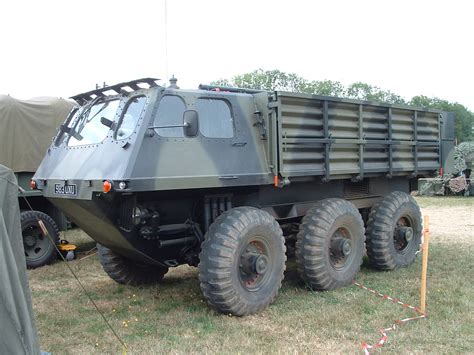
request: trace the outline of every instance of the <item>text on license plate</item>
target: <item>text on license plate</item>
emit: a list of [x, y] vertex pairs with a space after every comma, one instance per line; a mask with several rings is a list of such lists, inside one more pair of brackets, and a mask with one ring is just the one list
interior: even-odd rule
[[77, 193], [77, 186], [74, 184], [70, 184], [66, 185], [62, 184], [55, 184], [54, 187], [54, 193], [60, 195], [76, 195]]

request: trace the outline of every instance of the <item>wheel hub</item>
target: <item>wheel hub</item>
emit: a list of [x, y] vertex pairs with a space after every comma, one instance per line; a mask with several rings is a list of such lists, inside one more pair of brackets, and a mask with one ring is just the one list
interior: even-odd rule
[[398, 239], [406, 241], [408, 244], [413, 238], [413, 233], [414, 235], [413, 228], [408, 226], [403, 226], [398, 228], [397, 232]]
[[404, 253], [407, 251], [411, 243], [414, 238], [414, 233], [413, 224], [411, 220], [407, 216], [403, 216], [398, 220], [394, 230], [394, 236], [393, 234], [395, 248], [397, 252]]
[[241, 270], [248, 274], [255, 274], [259, 275], [263, 274], [267, 271], [268, 267], [268, 258], [264, 255], [253, 252], [249, 252], [242, 255]]
[[350, 240], [345, 238], [334, 238], [331, 243], [331, 250], [334, 254], [339, 256], [342, 257], [346, 257], [350, 255], [352, 251], [352, 244]]
[[35, 236], [31, 235], [27, 235], [23, 237], [23, 240], [24, 244], [27, 248], [31, 248], [35, 246], [37, 241], [37, 238]]
[[250, 291], [254, 291], [258, 290], [268, 277], [271, 272], [271, 266], [272, 264], [270, 256], [268, 254], [268, 247], [262, 242], [258, 240], [255, 240], [250, 242], [242, 252], [241, 251], [239, 266], [238, 264], [240, 281], [245, 288]]
[[344, 239], [341, 250], [342, 250], [342, 254], [345, 256], [348, 256], [352, 251], [352, 244], [350, 240], [346, 239]]
[[268, 265], [268, 258], [264, 255], [259, 255], [255, 258], [254, 259], [254, 269], [257, 274], [263, 274], [267, 271]]

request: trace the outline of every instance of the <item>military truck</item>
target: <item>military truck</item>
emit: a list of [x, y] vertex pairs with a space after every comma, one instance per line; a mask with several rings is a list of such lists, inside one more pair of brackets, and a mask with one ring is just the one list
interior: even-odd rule
[[31, 190], [30, 183], [34, 173], [44, 156], [59, 126], [64, 120], [74, 105], [73, 101], [51, 97], [39, 97], [28, 100], [20, 100], [7, 95], [0, 95], [0, 164], [8, 167], [13, 170], [21, 190], [19, 194], [19, 201], [21, 212], [21, 221], [26, 263], [29, 268], [34, 268], [50, 263], [55, 260], [57, 256], [55, 248], [48, 237], [44, 235], [37, 223], [38, 218], [42, 220], [54, 240], [59, 243], [59, 230], [64, 230], [67, 226], [67, 222], [63, 213], [42, 196], [41, 190]]
[[444, 112], [411, 107], [284, 92], [271, 92], [200, 85], [198, 90], [179, 90], [175, 80], [167, 87], [160, 86], [154, 78], [145, 78], [87, 92], [73, 97], [80, 107], [69, 116], [59, 131], [34, 177], [34, 185], [73, 221], [98, 242], [100, 260], [106, 273], [118, 283], [136, 285], [159, 282], [171, 267], [186, 264], [198, 266], [201, 289], [209, 304], [218, 311], [239, 316], [256, 313], [268, 306], [276, 297], [284, 276], [287, 246], [294, 250], [300, 276], [312, 289], [329, 290], [350, 284], [359, 270], [366, 247], [369, 261], [376, 269], [391, 270], [411, 264], [419, 247], [422, 230], [420, 210], [409, 192], [416, 187], [417, 176], [430, 176], [443, 164], [442, 143], [455, 135]]

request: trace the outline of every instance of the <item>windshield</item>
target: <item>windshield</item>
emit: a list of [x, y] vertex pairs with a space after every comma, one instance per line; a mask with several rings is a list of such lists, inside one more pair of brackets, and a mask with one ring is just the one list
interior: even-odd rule
[[76, 121], [73, 127], [74, 132], [68, 141], [68, 146], [75, 146], [92, 144], [96, 144], [102, 142], [110, 129], [110, 125], [104, 124], [104, 121], [113, 122], [120, 102], [120, 100], [116, 99], [97, 103], [90, 107], [86, 107], [79, 111], [78, 115], [78, 119], [72, 119]]

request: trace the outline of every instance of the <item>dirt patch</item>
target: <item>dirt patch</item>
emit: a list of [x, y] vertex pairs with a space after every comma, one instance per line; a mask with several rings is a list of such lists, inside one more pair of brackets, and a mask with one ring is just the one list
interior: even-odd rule
[[474, 208], [468, 205], [462, 206], [432, 206], [421, 208], [423, 215], [429, 216], [430, 226], [430, 241], [437, 243], [457, 243], [474, 245]]

